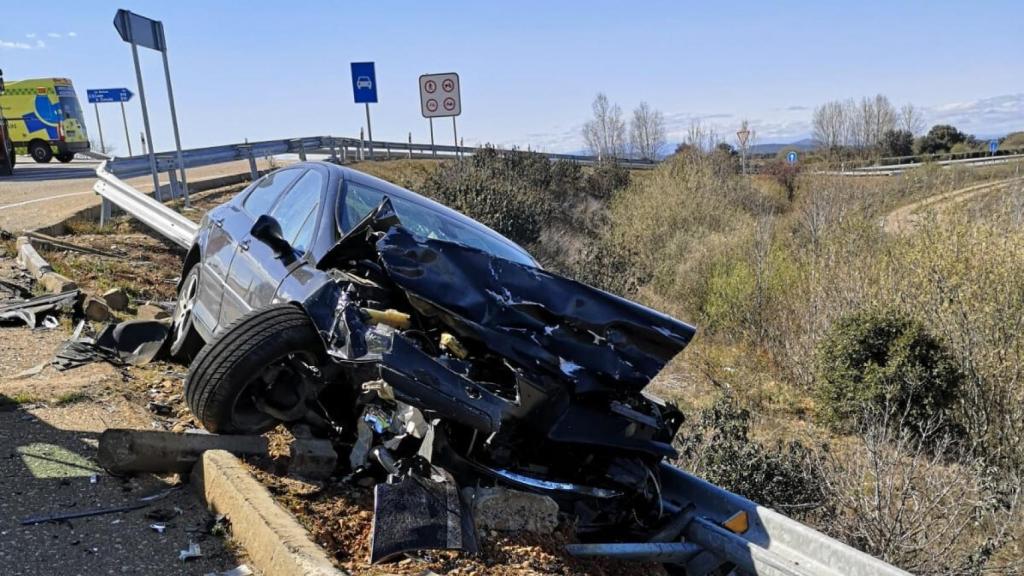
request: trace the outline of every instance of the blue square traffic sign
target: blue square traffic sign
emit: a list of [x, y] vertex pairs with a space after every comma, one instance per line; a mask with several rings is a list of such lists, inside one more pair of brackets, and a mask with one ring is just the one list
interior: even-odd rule
[[374, 62], [352, 62], [351, 67], [352, 79], [354, 99], [355, 103], [377, 103], [377, 84], [375, 76]]

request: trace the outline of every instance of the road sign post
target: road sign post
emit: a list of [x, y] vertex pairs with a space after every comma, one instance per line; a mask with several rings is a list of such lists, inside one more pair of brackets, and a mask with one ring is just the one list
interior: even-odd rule
[[125, 107], [124, 101], [121, 101], [120, 104], [122, 115], [123, 124], [129, 156], [133, 156], [132, 148], [130, 138], [129, 130], [128, 130]]
[[370, 159], [374, 158], [372, 130], [369, 103], [378, 103], [377, 90], [377, 83], [375, 75], [375, 66], [373, 62], [354, 62], [350, 64], [353, 89], [354, 102], [365, 104], [366, 122], [366, 132], [369, 143], [368, 150]]
[[741, 171], [744, 176], [746, 173], [746, 157], [747, 145], [750, 135], [750, 131], [747, 127], [746, 121], [744, 121], [740, 129], [736, 134], [740, 145], [741, 157]]
[[124, 102], [130, 101], [134, 94], [126, 88], [113, 88], [109, 89], [86, 89], [88, 102], [94, 104], [102, 151], [105, 155], [106, 151], [100, 117], [98, 110], [98, 103], [120, 103], [126, 139], [129, 151], [129, 156], [131, 156], [131, 146], [124, 107]]
[[190, 206], [189, 196], [174, 102], [164, 31], [162, 22], [141, 16], [120, 8], [114, 17], [114, 25], [123, 41], [131, 44], [144, 123], [146, 138], [148, 143], [150, 166], [154, 184], [154, 194], [157, 200], [162, 200], [153, 142], [138, 53], [138, 46], [149, 48], [162, 53], [177, 154], [177, 162], [184, 194], [186, 208]]
[[94, 108], [97, 124], [98, 129], [101, 148], [101, 153], [106, 154], [106, 149], [105, 145], [100, 117], [98, 110], [98, 103], [94, 103]]
[[461, 115], [461, 102], [459, 77], [457, 73], [423, 74], [419, 79], [421, 103], [421, 114], [429, 120], [430, 124], [432, 152], [434, 145], [432, 121], [434, 117], [452, 117], [454, 142], [458, 154], [458, 139], [456, 121], [456, 116]]

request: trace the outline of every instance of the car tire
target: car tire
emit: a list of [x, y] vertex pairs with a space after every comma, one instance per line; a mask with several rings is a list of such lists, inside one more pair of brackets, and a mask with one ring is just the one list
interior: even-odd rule
[[204, 342], [194, 326], [194, 318], [192, 311], [198, 294], [201, 266], [197, 261], [186, 274], [182, 282], [177, 298], [176, 306], [172, 317], [171, 338], [168, 350], [171, 357], [186, 364], [192, 361], [202, 349]]
[[[266, 381], [267, 375], [276, 373], [274, 368], [297, 356], [308, 363], [321, 363], [325, 356], [323, 345], [315, 326], [305, 312], [293, 305], [281, 304], [250, 312], [231, 325], [217, 338], [202, 350], [191, 366], [185, 386], [186, 400], [193, 414], [209, 432], [227, 434], [259, 434], [276, 426], [281, 421], [257, 408], [258, 395], [275, 386], [295, 386], [295, 377], [279, 379], [280, 384]], [[270, 393], [289, 392], [283, 388]]]
[[70, 163], [74, 158], [75, 154], [72, 152], [61, 152], [55, 156], [59, 162], [64, 163]]
[[53, 153], [49, 144], [39, 141], [34, 141], [29, 146], [29, 152], [35, 162], [40, 163], [49, 163], [53, 157]]

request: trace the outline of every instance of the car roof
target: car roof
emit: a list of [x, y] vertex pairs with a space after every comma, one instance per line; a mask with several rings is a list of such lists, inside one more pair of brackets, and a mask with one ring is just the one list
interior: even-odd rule
[[376, 189], [389, 195], [413, 202], [442, 214], [446, 217], [486, 234], [525, 254], [538, 265], [532, 255], [522, 247], [499, 233], [477, 221], [446, 206], [407, 189], [400, 187], [381, 179], [351, 168], [324, 161], [313, 161], [300, 163], [288, 167], [300, 167], [306, 165], [319, 165], [327, 168], [336, 176], [345, 181], [352, 181]]

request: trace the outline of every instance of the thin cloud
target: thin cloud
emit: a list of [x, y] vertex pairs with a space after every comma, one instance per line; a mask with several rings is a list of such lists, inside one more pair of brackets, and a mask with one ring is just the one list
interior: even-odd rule
[[41, 40], [37, 40], [36, 42], [36, 46], [34, 46], [38, 49], [44, 49], [46, 46], [45, 42]]
[[30, 50], [33, 48], [30, 44], [22, 42], [14, 41], [10, 41], [0, 40], [0, 48], [16, 49], [23, 50]]
[[73, 32], [68, 32], [67, 35], [69, 37], [77, 37], [77, 33], [72, 31]]
[[26, 36], [26, 38], [32, 39], [36, 37], [38, 35], [35, 33], [28, 33], [24, 35]]
[[61, 35], [58, 33], [53, 32], [49, 32], [48, 34], [47, 32], [47, 36], [51, 38], [61, 38]]

